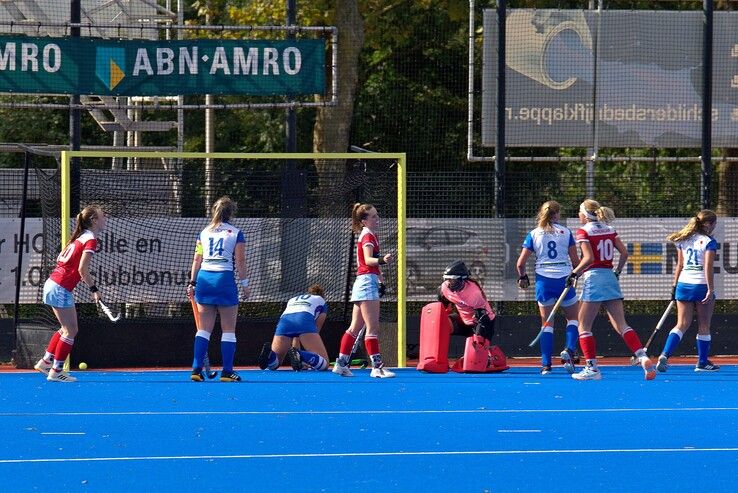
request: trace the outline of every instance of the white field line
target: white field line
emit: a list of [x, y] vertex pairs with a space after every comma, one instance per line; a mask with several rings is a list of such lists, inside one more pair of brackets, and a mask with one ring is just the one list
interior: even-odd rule
[[578, 409], [498, 409], [418, 410], [334, 410], [268, 411], [150, 411], [74, 412], [0, 412], [0, 417], [45, 417], [74, 416], [222, 416], [259, 415], [365, 415], [369, 414], [380, 415], [412, 415], [435, 414], [542, 414], [575, 413], [581, 414], [596, 413], [617, 413], [630, 412], [635, 413], [706, 412], [733, 412], [738, 411], [738, 407], [686, 407], [684, 408], [600, 408]]
[[118, 457], [94, 457], [84, 458], [80, 457], [58, 458], [19, 459], [0, 459], [0, 464], [55, 463], [78, 463], [140, 461], [229, 460], [312, 458], [367, 457], [430, 456], [492, 456], [527, 455], [601, 453], [606, 454], [626, 454], [679, 453], [738, 452], [737, 446], [730, 448], [645, 448], [623, 449], [558, 449], [536, 450], [488, 450], [466, 451], [414, 451], [338, 453], [263, 454], [213, 455], [197, 455]]

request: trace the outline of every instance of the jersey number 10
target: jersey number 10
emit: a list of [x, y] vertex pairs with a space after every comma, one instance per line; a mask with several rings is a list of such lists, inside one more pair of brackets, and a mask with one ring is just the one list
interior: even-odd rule
[[599, 242], [597, 246], [597, 250], [599, 253], [600, 261], [612, 260], [614, 255], [614, 247], [612, 239], [606, 239]]

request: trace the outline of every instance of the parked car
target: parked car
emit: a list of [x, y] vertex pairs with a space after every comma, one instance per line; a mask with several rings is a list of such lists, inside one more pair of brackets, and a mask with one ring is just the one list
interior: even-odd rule
[[445, 227], [435, 227], [427, 228], [409, 227], [406, 231], [407, 266], [406, 279], [407, 293], [414, 293], [423, 289], [435, 289], [440, 285], [445, 267], [454, 260], [463, 260], [469, 269], [473, 278], [483, 284], [487, 271], [486, 261], [489, 250], [476, 232], [461, 228]]

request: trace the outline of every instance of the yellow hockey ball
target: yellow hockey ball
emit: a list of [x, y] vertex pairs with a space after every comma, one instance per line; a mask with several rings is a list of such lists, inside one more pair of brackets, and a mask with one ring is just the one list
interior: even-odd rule
[[81, 362], [79, 365], [79, 369], [82, 370], [86, 370], [88, 366], [87, 365], [85, 362]]

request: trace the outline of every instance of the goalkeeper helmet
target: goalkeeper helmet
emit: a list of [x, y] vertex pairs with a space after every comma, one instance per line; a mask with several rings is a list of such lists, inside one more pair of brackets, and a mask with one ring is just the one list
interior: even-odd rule
[[448, 282], [448, 286], [451, 291], [458, 291], [463, 287], [465, 280], [470, 277], [469, 271], [463, 261], [457, 260], [448, 265], [445, 270], [443, 275], [443, 279]]

